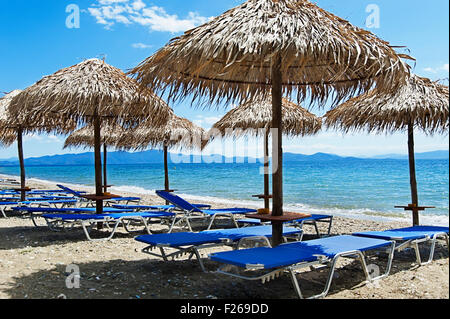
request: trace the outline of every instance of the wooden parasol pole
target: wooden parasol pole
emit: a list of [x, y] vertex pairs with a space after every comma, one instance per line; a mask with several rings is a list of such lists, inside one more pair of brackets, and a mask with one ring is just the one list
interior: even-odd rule
[[[411, 194], [412, 202], [413, 206], [418, 207], [418, 196], [416, 176], [415, 162], [414, 143], [414, 126], [411, 121], [408, 126], [408, 146], [409, 164], [410, 176]], [[413, 225], [418, 227], [419, 223], [419, 214], [418, 210], [413, 210]]]
[[266, 128], [264, 140], [264, 197], [265, 209], [270, 210], [270, 201], [269, 197], [270, 193], [269, 186], [269, 139], [270, 129]]
[[[277, 55], [272, 59], [272, 114], [272, 126], [273, 130], [272, 137], [272, 162], [272, 171], [273, 203], [272, 216], [283, 216], [283, 188], [282, 179], [283, 175], [282, 164], [283, 159], [282, 146], [282, 87], [281, 56]], [[282, 242], [282, 234], [283, 224], [280, 222], [272, 222], [272, 234], [273, 246], [279, 246]]]
[[[102, 185], [102, 169], [101, 164], [102, 166], [101, 159], [101, 118], [96, 112], [94, 115], [94, 145], [95, 167], [95, 174], [96, 192], [96, 196], [103, 196]], [[103, 214], [103, 200], [96, 200], [96, 210], [97, 214]]]
[[[170, 189], [169, 180], [168, 161], [168, 147], [166, 143], [164, 143], [164, 148], [163, 146], [164, 152], [164, 164], [165, 182], [165, 191], [169, 191]], [[166, 203], [168, 205], [170, 204], [167, 200]]]
[[26, 195], [25, 190], [26, 184], [25, 167], [24, 163], [23, 142], [23, 129], [18, 127], [17, 132], [17, 138], [18, 154], [20, 166], [20, 172], [21, 192], [21, 200], [22, 202], [26, 200]]
[[103, 145], [103, 170], [104, 190], [105, 194], [108, 190], [107, 183], [107, 146], [105, 142]]

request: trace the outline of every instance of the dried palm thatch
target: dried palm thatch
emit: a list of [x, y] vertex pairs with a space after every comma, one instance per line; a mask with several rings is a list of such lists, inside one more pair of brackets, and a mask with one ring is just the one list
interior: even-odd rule
[[60, 116], [56, 116], [42, 119], [34, 125], [30, 125], [15, 118], [10, 113], [10, 107], [14, 98], [20, 94], [23, 90], [14, 90], [0, 98], [0, 141], [5, 145], [9, 145], [17, 140], [17, 131], [21, 130], [23, 134], [34, 133], [45, 133], [66, 134], [75, 128], [77, 124], [72, 121], [67, 121], [67, 119]]
[[8, 115], [7, 110], [13, 97], [17, 95], [17, 94], [21, 92], [20, 90], [16, 90], [11, 92], [0, 98], [0, 146], [5, 146], [5, 147], [9, 146], [14, 143], [17, 138], [17, 134], [15, 130], [9, 127], [8, 122]]
[[[14, 90], [0, 99], [0, 145], [8, 146], [17, 141], [18, 153], [20, 168], [21, 189], [25, 189], [26, 185], [25, 186], [26, 181], [22, 139], [23, 134], [32, 133], [48, 133], [65, 134], [76, 128], [76, 123], [63, 117], [65, 116], [56, 115], [52, 117], [42, 118], [32, 125], [19, 119], [11, 114], [11, 105], [16, 97], [23, 92], [20, 90]], [[21, 201], [25, 200], [25, 192], [21, 191]]]
[[352, 130], [366, 130], [369, 132], [391, 132], [405, 130], [412, 122], [415, 128], [419, 128], [426, 133], [432, 134], [438, 132], [443, 132], [449, 129], [449, 90], [448, 86], [443, 85], [426, 78], [412, 75], [406, 84], [393, 94], [379, 94], [378, 90], [373, 90], [350, 100], [330, 111], [325, 116], [325, 123], [328, 127], [342, 130], [345, 132]]
[[[77, 130], [67, 137], [65, 141], [64, 148], [78, 147], [82, 147], [87, 148], [94, 147], [94, 126], [91, 124]], [[115, 144], [123, 135], [127, 133], [127, 130], [120, 126], [116, 125], [104, 124], [101, 129], [101, 140], [102, 144], [109, 146]]]
[[298, 89], [298, 103], [309, 95], [311, 100], [324, 103], [334, 90], [336, 103], [356, 94], [366, 91], [376, 85], [380, 91], [391, 91], [399, 84], [403, 83], [405, 74], [409, 73], [409, 68], [400, 58], [411, 58], [397, 53], [388, 43], [378, 38], [372, 33], [359, 28], [305, 0], [250, 0], [228, 11], [203, 25], [188, 31], [183, 35], [174, 39], [168, 44], [131, 71], [138, 81], [152, 89], [170, 90], [169, 97], [173, 99], [182, 98], [193, 94], [194, 100], [200, 97], [208, 96], [210, 101], [235, 101], [242, 102], [267, 93], [265, 87], [272, 84], [271, 71], [274, 57], [279, 56], [281, 60], [282, 82], [285, 95], [289, 96]]
[[[259, 96], [266, 97], [271, 90], [273, 113], [272, 128], [278, 131], [273, 144], [273, 157], [276, 169], [273, 173], [273, 216], [283, 215], [282, 158], [282, 96], [297, 95], [297, 101], [301, 102], [307, 98], [323, 106], [332, 96], [334, 105], [347, 98], [367, 91], [374, 87], [385, 92], [391, 92], [404, 82], [410, 67], [401, 60], [409, 56], [397, 54], [389, 44], [368, 31], [361, 29], [305, 0], [249, 0], [205, 24], [189, 31], [173, 40], [130, 72], [137, 80], [151, 89], [167, 93], [170, 99], [175, 100], [192, 95], [194, 101], [206, 98], [211, 102], [245, 102]], [[274, 223], [272, 240], [275, 247], [282, 242], [282, 223]]]
[[[228, 112], [222, 119], [215, 123], [209, 132], [209, 136], [213, 139], [219, 132], [221, 136], [237, 138], [245, 134], [252, 134], [256, 136], [263, 134], [264, 130], [269, 129], [272, 125], [272, 103], [271, 96], [264, 98], [259, 98], [241, 105]], [[318, 133], [322, 126], [322, 120], [318, 117], [301, 107], [285, 98], [282, 99], [283, 130], [283, 134], [289, 136], [303, 136], [312, 135]]]
[[[327, 113], [325, 123], [330, 128], [335, 128], [347, 132], [353, 130], [365, 130], [372, 132], [385, 133], [406, 130], [408, 134], [408, 145], [412, 207], [419, 207], [418, 195], [415, 168], [414, 139], [414, 128], [418, 128], [426, 133], [431, 134], [439, 132], [443, 133], [449, 129], [449, 91], [448, 87], [428, 79], [413, 75], [408, 80], [406, 84], [393, 94], [386, 94], [380, 93], [376, 89], [348, 101]], [[419, 211], [413, 209], [413, 225], [419, 225]]]
[[137, 150], [144, 149], [150, 146], [155, 147], [162, 147], [164, 152], [165, 191], [170, 191], [169, 180], [168, 157], [168, 149], [172, 147], [186, 148], [189, 149], [201, 147], [201, 141], [205, 134], [204, 129], [196, 125], [190, 121], [184, 118], [177, 116], [171, 111], [167, 121], [162, 127], [154, 127], [146, 123], [142, 123], [136, 129], [130, 130], [115, 142], [115, 147], [119, 149], [130, 150], [132, 149]]
[[155, 127], [151, 126], [151, 123], [142, 123], [135, 129], [129, 130], [116, 141], [115, 146], [120, 149], [131, 150], [131, 149], [140, 150], [150, 147], [177, 147], [191, 149], [191, 148], [200, 147], [200, 142], [206, 132], [201, 128], [187, 119], [178, 116], [171, 112], [165, 124], [159, 127]]
[[147, 89], [140, 87], [136, 81], [128, 77], [120, 70], [98, 59], [90, 59], [71, 67], [66, 68], [44, 78], [25, 90], [12, 101], [10, 109], [11, 115], [26, 123], [34, 124], [41, 119], [58, 114], [64, 114], [69, 118], [81, 124], [91, 123], [96, 116], [101, 117], [105, 121], [113, 123], [117, 122], [123, 126], [135, 125], [142, 120], [153, 120], [155, 126], [163, 121], [168, 112], [166, 105], [162, 100]]
[[151, 121], [155, 125], [160, 125], [168, 114], [168, 108], [162, 100], [146, 88], [142, 88], [136, 81], [128, 77], [120, 70], [98, 59], [90, 59], [74, 66], [60, 70], [52, 75], [45, 77], [32, 86], [26, 89], [11, 101], [10, 112], [13, 117], [26, 123], [34, 124], [45, 118], [51, 117], [57, 114], [64, 114], [69, 119], [81, 124], [92, 123], [94, 127], [94, 144], [96, 192], [95, 196], [97, 213], [102, 213], [104, 196], [102, 188], [101, 155], [100, 149], [101, 145], [100, 135], [101, 123], [119, 124], [124, 127], [129, 127], [137, 124], [143, 120]]

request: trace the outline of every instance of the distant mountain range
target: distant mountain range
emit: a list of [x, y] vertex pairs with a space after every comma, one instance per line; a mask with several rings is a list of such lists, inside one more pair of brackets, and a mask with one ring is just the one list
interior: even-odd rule
[[[54, 166], [77, 165], [94, 165], [94, 157], [92, 152], [87, 153], [58, 155], [33, 158], [29, 158], [25, 160], [25, 164], [29, 166]], [[134, 153], [122, 152], [112, 152], [108, 154], [108, 164], [155, 164], [163, 162], [163, 152], [155, 150]], [[284, 162], [313, 161], [325, 161], [359, 159], [356, 157], [344, 157], [336, 155], [323, 153], [317, 153], [312, 155], [308, 155], [289, 153], [284, 153]], [[201, 156], [203, 163], [219, 162], [226, 163], [239, 163], [251, 161], [254, 162], [255, 158], [231, 157], [232, 158], [219, 155]], [[200, 156], [193, 155], [189, 156], [178, 153], [174, 153], [169, 156], [169, 161], [179, 163], [200, 163]], [[421, 153], [416, 153], [416, 159], [449, 159], [449, 150], [445, 151], [437, 151]], [[408, 155], [392, 154], [388, 154], [367, 158], [358, 158], [361, 159], [407, 159]], [[0, 160], [0, 166], [15, 166], [19, 164], [17, 158]]]

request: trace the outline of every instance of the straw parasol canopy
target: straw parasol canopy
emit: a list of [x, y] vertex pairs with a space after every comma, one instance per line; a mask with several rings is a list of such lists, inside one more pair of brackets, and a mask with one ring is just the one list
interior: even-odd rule
[[35, 123], [44, 118], [51, 117], [57, 114], [64, 114], [70, 119], [80, 124], [92, 123], [94, 127], [96, 182], [96, 195], [91, 197], [97, 199], [97, 212], [101, 214], [103, 203], [101, 199], [104, 198], [102, 188], [101, 157], [100, 153], [101, 141], [100, 131], [102, 123], [119, 124], [126, 128], [133, 126], [144, 120], [151, 121], [156, 126], [163, 122], [168, 113], [168, 109], [163, 101], [146, 88], [142, 88], [136, 81], [128, 77], [120, 70], [99, 59], [89, 59], [78, 64], [61, 70], [44, 78], [18, 95], [11, 103], [11, 113], [20, 119], [24, 119], [31, 123]]
[[[64, 148], [79, 147], [89, 148], [94, 146], [94, 128], [92, 124], [89, 124], [75, 131], [67, 137], [65, 141]], [[101, 141], [103, 145], [114, 145], [118, 140], [121, 136], [128, 131], [122, 127], [118, 125], [110, 125], [106, 124], [101, 129]]]
[[11, 92], [4, 95], [0, 100], [0, 146], [5, 146], [5, 147], [9, 146], [15, 142], [17, 138], [17, 134], [14, 129], [9, 127], [8, 114], [8, 108], [13, 97], [20, 93], [22, 90], [15, 90]]
[[[325, 116], [326, 127], [339, 129], [345, 132], [353, 130], [365, 130], [380, 133], [387, 132], [408, 131], [408, 144], [412, 206], [418, 207], [418, 199], [415, 169], [414, 144], [414, 129], [419, 129], [428, 134], [443, 133], [449, 129], [449, 87], [415, 75], [411, 75], [406, 84], [393, 94], [383, 94], [375, 90], [366, 93], [350, 100], [330, 111]], [[413, 218], [413, 225], [419, 225], [418, 211], [414, 211]]]
[[402, 83], [405, 73], [409, 70], [389, 43], [378, 38], [372, 33], [357, 27], [305, 0], [250, 0], [228, 11], [203, 25], [188, 31], [183, 35], [174, 39], [154, 55], [148, 58], [130, 72], [142, 83], [153, 89], [170, 87], [170, 96], [174, 98], [187, 96], [193, 94], [195, 98], [202, 96], [208, 96], [210, 100], [244, 101], [256, 96], [267, 94], [266, 86], [271, 84], [271, 72], [275, 56], [279, 56], [282, 61], [282, 82], [285, 93], [290, 93], [298, 89], [299, 100], [303, 100], [309, 92], [311, 99], [325, 102], [334, 90], [337, 95], [337, 100], [342, 100], [359, 91], [365, 91], [375, 85], [382, 90], [391, 91], [395, 84]]
[[[109, 186], [107, 180], [107, 150], [108, 146], [113, 145], [117, 142], [122, 135], [126, 133], [126, 129], [118, 125], [105, 124], [101, 129], [101, 142], [103, 146], [103, 184], [104, 192], [106, 193]], [[64, 149], [74, 147], [82, 147], [87, 148], [94, 147], [95, 143], [94, 138], [94, 128], [92, 124], [83, 127], [74, 132], [69, 136], [67, 138], [64, 145]]]
[[[220, 133], [221, 136], [238, 137], [242, 134], [251, 133], [256, 135], [261, 134], [261, 130], [265, 130], [271, 127], [272, 121], [272, 98], [269, 96], [265, 98], [258, 98], [234, 108], [226, 114], [223, 118], [213, 125], [210, 132]], [[310, 112], [287, 99], [283, 97], [282, 102], [283, 128], [283, 134], [290, 136], [303, 136], [315, 134], [321, 129], [322, 125], [321, 119]], [[250, 129], [248, 132], [241, 131]], [[213, 134], [212, 138], [216, 137]]]
[[[296, 93], [298, 103], [307, 98], [322, 105], [333, 96], [335, 104], [347, 98], [375, 87], [382, 91], [391, 92], [405, 81], [409, 68], [395, 51], [388, 43], [378, 38], [372, 33], [357, 27], [305, 0], [249, 0], [204, 24], [186, 32], [172, 41], [131, 71], [138, 81], [152, 89], [167, 92], [170, 99], [184, 98], [192, 94], [194, 100], [205, 98], [211, 102], [234, 102], [243, 103], [261, 95], [265, 97], [271, 92], [273, 115], [272, 128], [278, 131], [273, 144], [273, 158], [278, 168], [273, 174], [273, 216], [283, 215], [282, 187], [282, 95], [290, 96]], [[275, 245], [281, 244], [282, 224], [274, 223], [273, 240]]]
[[21, 94], [22, 90], [14, 90], [0, 98], [0, 145], [8, 146], [17, 141], [19, 162], [20, 166], [21, 184], [21, 200], [25, 201], [26, 176], [25, 171], [23, 151], [23, 134], [34, 133], [48, 133], [65, 134], [76, 127], [76, 123], [58, 115], [50, 118], [44, 118], [32, 125], [23, 121], [19, 120], [10, 114], [12, 101], [16, 97]]
[[[218, 136], [238, 138], [246, 134], [257, 136], [264, 135], [264, 164], [265, 168], [264, 177], [264, 195], [254, 195], [264, 199], [266, 209], [269, 209], [269, 200], [271, 196], [269, 189], [269, 142], [270, 128], [272, 125], [272, 101], [270, 96], [266, 98], [259, 98], [241, 105], [228, 112], [222, 119], [215, 123], [208, 133], [209, 139], [202, 143], [202, 149]], [[310, 112], [285, 98], [282, 98], [283, 131], [284, 135], [293, 136], [302, 136], [313, 135], [319, 132], [322, 126], [322, 120]]]
[[145, 149], [150, 146], [153, 147], [162, 147], [164, 151], [165, 190], [170, 192], [168, 169], [168, 152], [169, 148], [176, 147], [187, 149], [200, 148], [202, 139], [206, 133], [204, 129], [185, 118], [180, 117], [171, 111], [165, 124], [159, 127], [154, 127], [149, 123], [141, 123], [137, 128], [128, 131], [119, 138], [115, 144], [115, 148], [127, 150], [140, 150]]

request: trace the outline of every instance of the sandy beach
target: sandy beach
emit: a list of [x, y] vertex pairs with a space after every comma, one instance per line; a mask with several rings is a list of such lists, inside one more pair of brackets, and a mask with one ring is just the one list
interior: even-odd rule
[[[237, 299], [292, 299], [297, 297], [288, 276], [284, 276], [265, 284], [258, 282], [249, 282], [214, 273], [219, 265], [205, 258], [205, 263], [208, 273], [203, 273], [195, 260], [189, 260], [185, 257], [167, 262], [140, 252], [146, 246], [134, 240], [134, 236], [121, 229], [111, 241], [101, 242], [88, 242], [80, 229], [63, 232], [52, 232], [42, 222], [42, 227], [34, 227], [31, 220], [19, 217], [10, 212], [8, 218], [0, 218], [0, 299], [52, 299], [57, 298], [80, 299]], [[358, 262], [349, 261], [340, 262], [327, 299], [449, 299], [449, 254], [444, 241], [439, 241], [436, 248], [435, 259], [431, 264], [420, 267], [414, 266], [415, 252], [408, 250], [396, 253], [390, 276], [373, 284], [361, 284], [365, 277]], [[356, 231], [382, 230], [391, 228], [409, 226], [398, 222], [390, 223], [334, 217], [332, 235], [349, 234]], [[306, 296], [321, 292], [326, 278], [326, 269], [311, 272], [307, 271], [299, 275], [301, 288]], [[66, 285], [69, 264], [78, 266], [81, 274], [79, 289], [68, 289]], [[144, 203], [163, 204], [161, 200], [151, 195], [140, 195]], [[54, 189], [55, 185], [33, 182], [29, 182], [29, 187], [43, 189]], [[309, 226], [305, 226], [305, 240], [314, 238], [314, 230]], [[155, 233], [167, 231], [166, 225], [155, 225], [151, 227]], [[202, 251], [204, 257], [214, 251], [224, 251], [230, 248], [216, 248]], [[375, 264], [384, 265], [386, 259], [380, 255], [373, 260]], [[425, 257], [429, 252], [428, 247], [423, 247], [421, 252]], [[214, 204], [218, 209], [221, 205]]]

